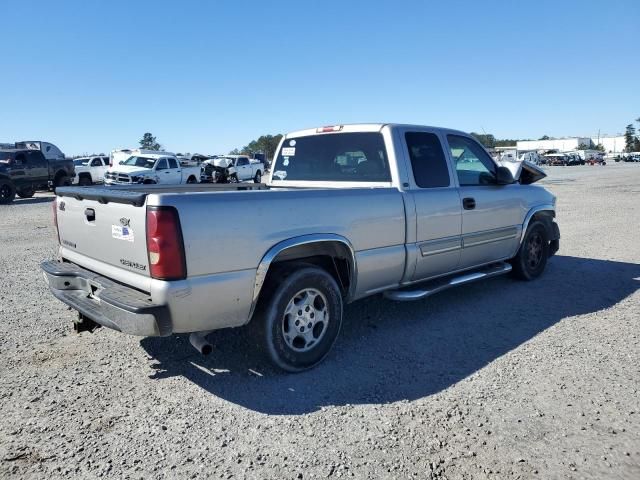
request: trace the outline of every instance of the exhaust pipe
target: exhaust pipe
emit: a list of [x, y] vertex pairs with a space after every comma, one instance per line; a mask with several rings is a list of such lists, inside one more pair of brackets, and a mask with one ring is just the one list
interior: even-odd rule
[[207, 341], [206, 337], [210, 332], [197, 332], [189, 334], [189, 340], [192, 346], [197, 350], [203, 355], [208, 355], [213, 351], [213, 346]]

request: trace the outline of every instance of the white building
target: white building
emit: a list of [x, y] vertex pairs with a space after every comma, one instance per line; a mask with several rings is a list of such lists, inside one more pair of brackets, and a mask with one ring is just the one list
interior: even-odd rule
[[553, 150], [557, 150], [562, 152], [578, 150], [580, 145], [590, 146], [591, 142], [591, 138], [587, 137], [568, 137], [564, 138], [544, 140], [535, 140], [517, 141], [517, 150], [520, 152], [524, 151]]
[[598, 143], [602, 144], [606, 153], [620, 153], [624, 151], [625, 145], [625, 140], [624, 136], [598, 136], [593, 137], [569, 137], [544, 140], [537, 140], [517, 141], [517, 148], [518, 152], [529, 151], [539, 151], [556, 150], [563, 152], [579, 150], [579, 146], [582, 145], [593, 148], [598, 145]]
[[591, 141], [595, 147], [598, 143], [602, 144], [606, 153], [613, 153], [615, 154], [623, 152], [625, 148], [625, 136], [601, 136], [599, 137], [591, 137]]

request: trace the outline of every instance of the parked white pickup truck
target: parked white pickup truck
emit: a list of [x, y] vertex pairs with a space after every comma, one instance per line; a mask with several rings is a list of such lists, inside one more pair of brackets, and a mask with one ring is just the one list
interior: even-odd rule
[[86, 157], [78, 158], [73, 160], [75, 167], [76, 176], [74, 177], [73, 184], [78, 184], [82, 186], [85, 186], [104, 182], [104, 176], [109, 167], [109, 156], [95, 156], [93, 157]]
[[[560, 234], [554, 219], [556, 199], [548, 190], [531, 184], [545, 176], [543, 171], [527, 162], [497, 164], [474, 138], [457, 130], [409, 125], [359, 124], [304, 130], [286, 135], [278, 148], [268, 186], [257, 184], [176, 186], [68, 187], [58, 189], [54, 209], [60, 244], [58, 260], [41, 264], [50, 290], [59, 299], [79, 312], [76, 330], [92, 330], [101, 325], [134, 335], [163, 336], [189, 332], [191, 343], [204, 354], [212, 350], [205, 336], [213, 330], [252, 323], [258, 344], [273, 363], [286, 371], [299, 371], [316, 365], [329, 353], [342, 325], [343, 305], [382, 292], [392, 301], [420, 300], [445, 289], [511, 272], [520, 279], [533, 280], [543, 273], [548, 259], [558, 250]], [[544, 308], [544, 302], [529, 301], [529, 308]], [[219, 222], [221, 212], [233, 221]], [[509, 297], [502, 290], [495, 299]], [[465, 301], [463, 290], [457, 301]]]
[[262, 180], [262, 176], [265, 170], [264, 163], [258, 160], [251, 159], [247, 156], [239, 155], [228, 155], [224, 157], [230, 159], [234, 167], [237, 181], [248, 181], [252, 180], [256, 183], [260, 183]]
[[165, 153], [159, 153], [155, 154], [142, 154], [131, 156], [126, 160], [117, 165], [112, 166], [105, 174], [105, 184], [109, 185], [120, 184], [156, 184], [173, 185], [189, 183], [198, 183], [200, 175], [200, 167], [187, 167], [181, 166], [176, 157]]

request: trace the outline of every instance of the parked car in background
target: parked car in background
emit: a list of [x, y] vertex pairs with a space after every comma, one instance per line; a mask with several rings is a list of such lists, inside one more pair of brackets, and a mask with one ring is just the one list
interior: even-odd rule
[[[176, 333], [191, 333], [190, 341], [202, 354], [212, 351], [205, 334], [217, 329], [242, 326], [251, 321], [257, 345], [275, 365], [287, 371], [302, 371], [324, 360], [340, 332], [344, 304], [382, 292], [393, 301], [420, 300], [445, 289], [512, 272], [525, 281], [541, 276], [548, 260], [559, 248], [560, 232], [554, 220], [556, 199], [548, 190], [531, 184], [546, 176], [542, 170], [527, 162], [506, 162], [510, 167], [498, 165], [472, 136], [459, 131], [431, 127], [387, 124], [358, 124], [303, 130], [286, 135], [278, 148], [268, 185], [183, 186], [164, 189], [154, 186], [130, 188], [71, 187], [58, 191], [56, 212], [60, 259], [42, 263], [50, 292], [79, 313], [76, 330], [91, 330], [100, 325], [139, 336], [166, 336]], [[493, 292], [498, 302], [511, 298], [502, 285]], [[545, 306], [525, 297], [533, 309]]]
[[156, 152], [151, 154], [149, 153], [134, 155], [117, 165], [110, 167], [105, 174], [105, 184], [109, 185], [116, 184], [159, 184], [172, 185], [190, 183], [198, 183], [200, 175], [200, 167], [185, 167], [180, 165], [175, 155], [167, 152]]
[[60, 159], [47, 160], [40, 149], [15, 149], [0, 149], [0, 204], [12, 203], [16, 195], [22, 198], [32, 197], [37, 190], [70, 185], [75, 174], [73, 160]]
[[231, 159], [236, 170], [237, 181], [248, 181], [252, 180], [256, 183], [261, 183], [263, 174], [265, 170], [264, 163], [261, 161], [256, 159], [252, 159], [247, 156], [239, 155], [229, 155], [225, 157]]
[[569, 159], [566, 154], [558, 153], [548, 154], [544, 155], [545, 162], [547, 165], [558, 166], [565, 166], [569, 165]]
[[90, 157], [84, 157], [73, 159], [76, 174], [73, 183], [85, 186], [104, 182], [104, 176], [109, 167], [109, 156], [94, 156]]
[[540, 165], [544, 163], [542, 157], [539, 153], [535, 151], [530, 151], [532, 152], [526, 152], [519, 155], [518, 160], [521, 161], [527, 161], [535, 165]]
[[567, 158], [568, 164], [569, 166], [580, 165], [585, 165], [585, 160], [576, 152], [571, 152], [566, 154], [565, 154]]

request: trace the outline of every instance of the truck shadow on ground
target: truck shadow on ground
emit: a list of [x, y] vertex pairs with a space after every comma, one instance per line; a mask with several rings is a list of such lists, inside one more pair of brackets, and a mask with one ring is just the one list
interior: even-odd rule
[[191, 347], [186, 336], [142, 339], [141, 345], [156, 362], [151, 378], [161, 379], [173, 376], [183, 376], [216, 396], [255, 411], [270, 414], [304, 414], [331, 405], [384, 403], [421, 398], [438, 392], [456, 383], [565, 318], [599, 311], [617, 304], [640, 288], [640, 264], [626, 263], [565, 256], [557, 256], [550, 260], [545, 275], [533, 282], [520, 282], [504, 277], [460, 287], [421, 301], [410, 303], [391, 302], [378, 296], [357, 302], [346, 307], [343, 329], [330, 356], [318, 368], [299, 374], [285, 374], [267, 366], [248, 338], [246, 328], [214, 332], [210, 337], [215, 351], [208, 357], [201, 356]]

